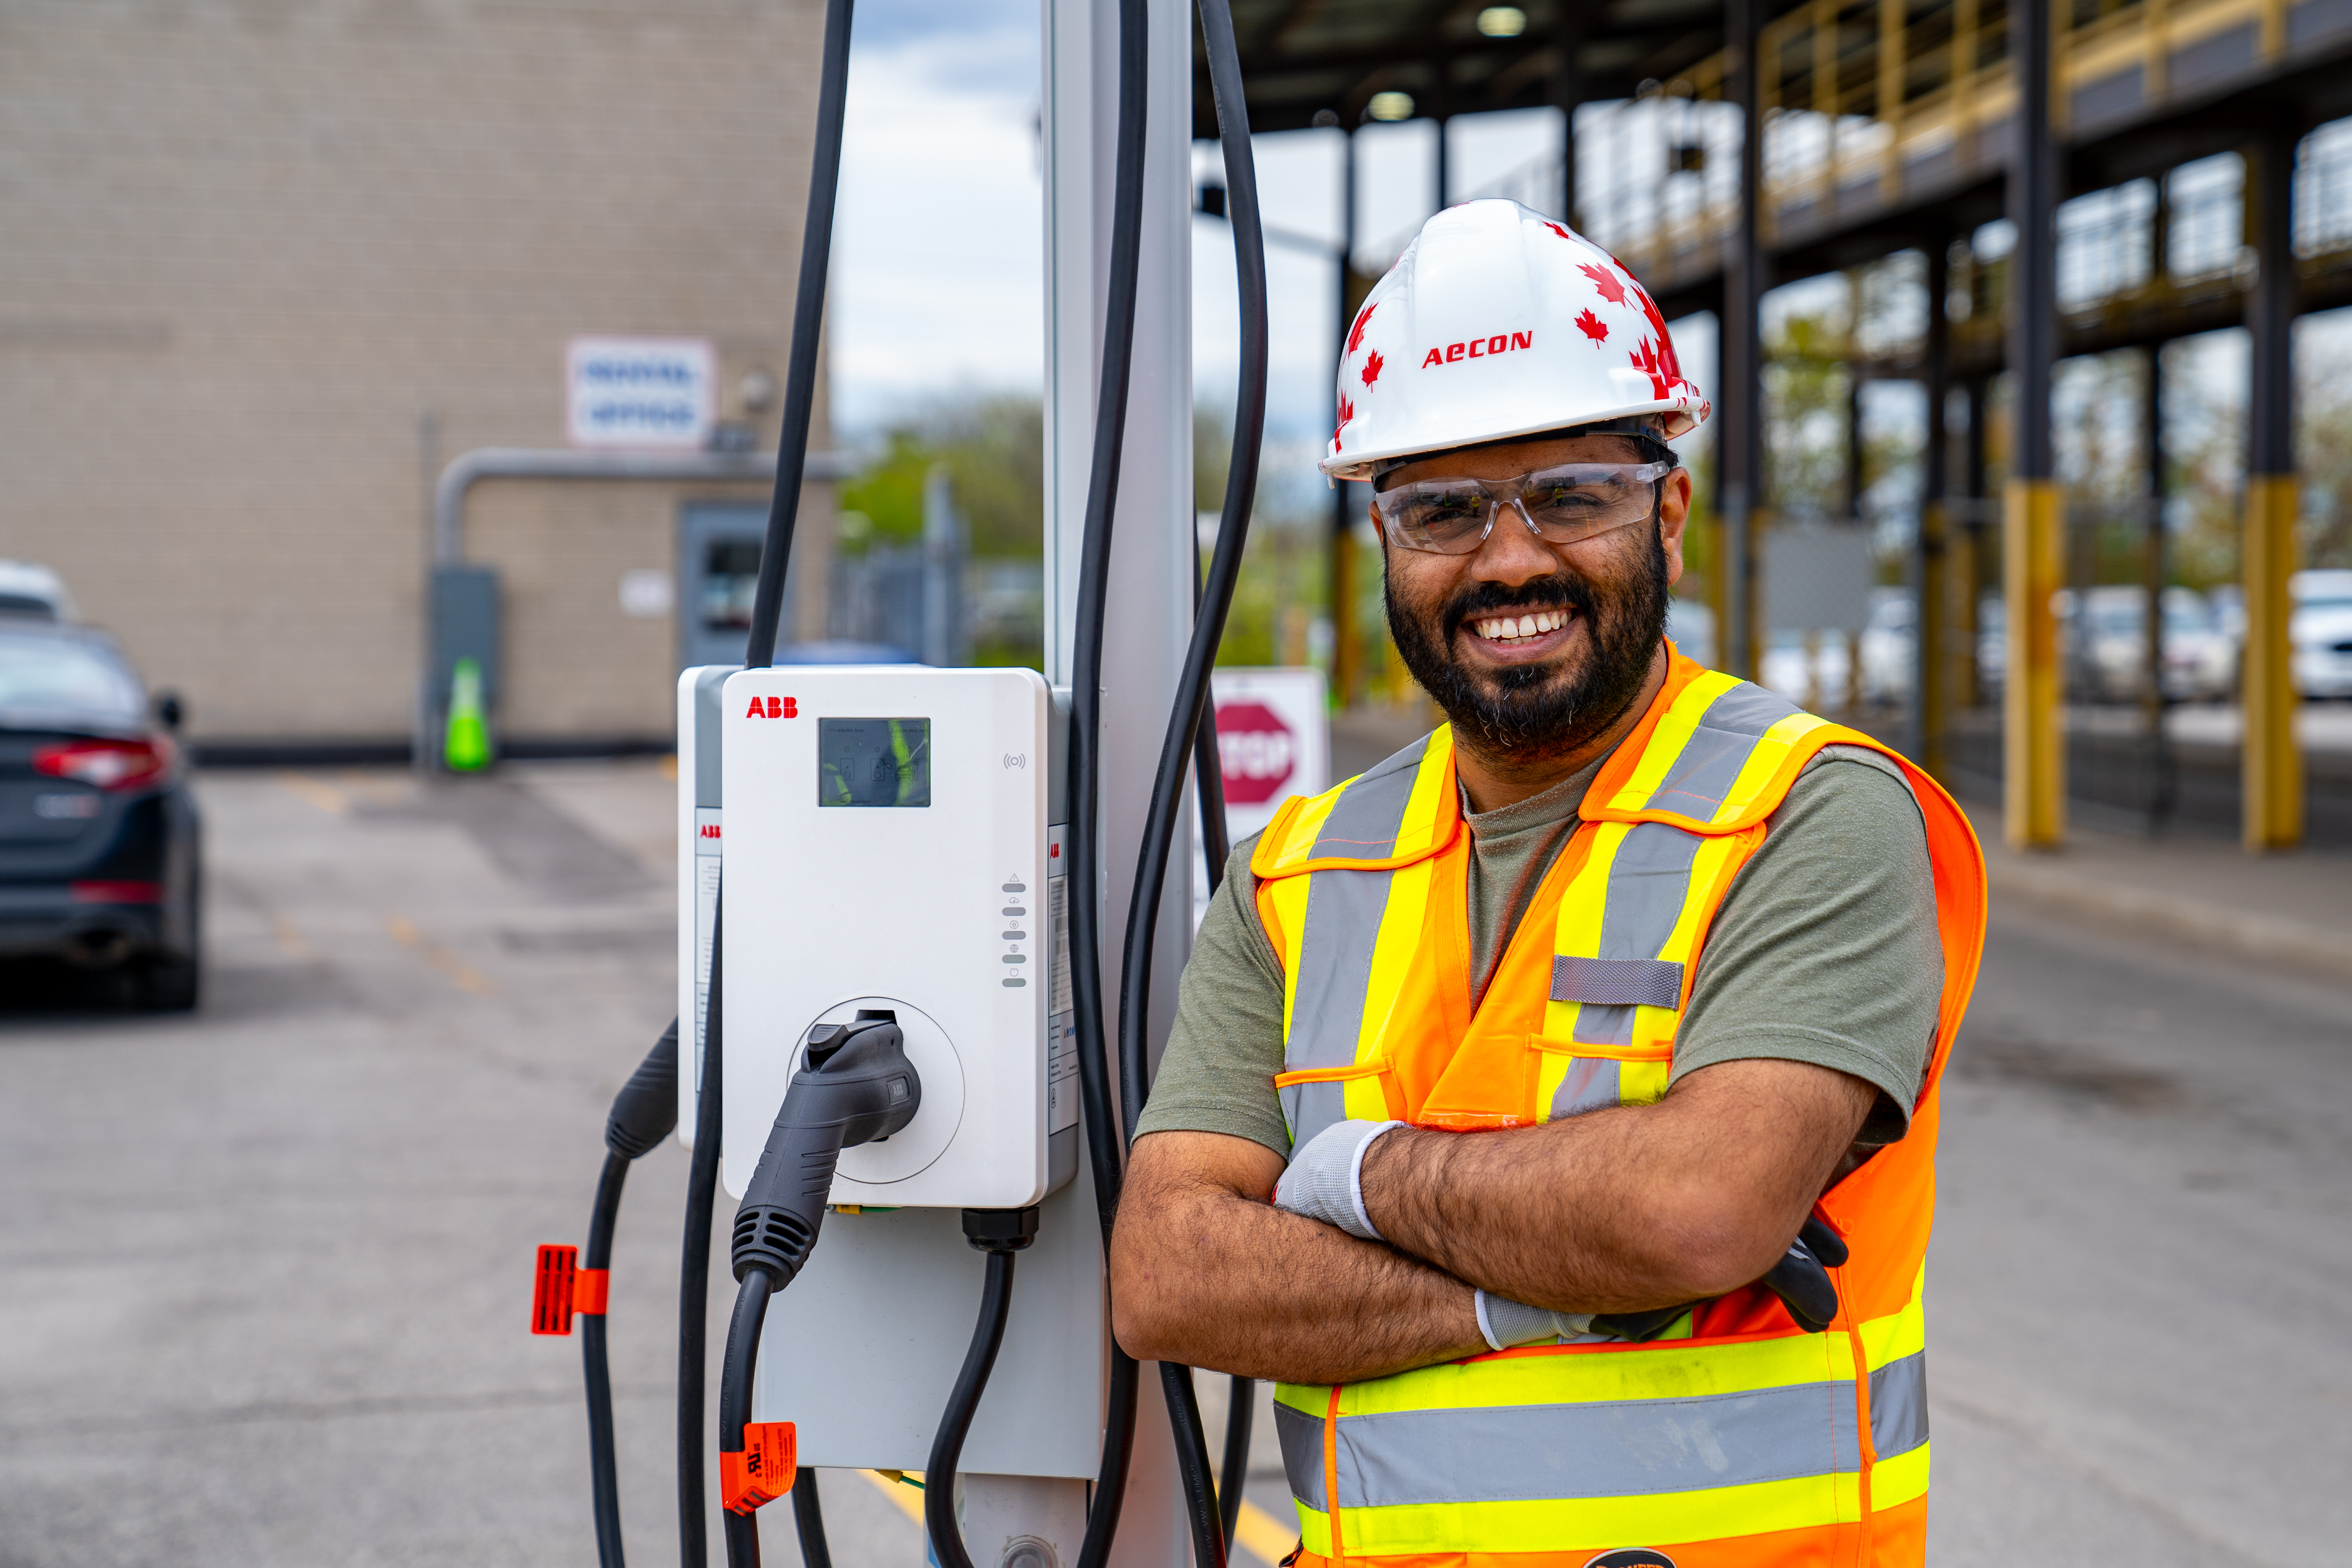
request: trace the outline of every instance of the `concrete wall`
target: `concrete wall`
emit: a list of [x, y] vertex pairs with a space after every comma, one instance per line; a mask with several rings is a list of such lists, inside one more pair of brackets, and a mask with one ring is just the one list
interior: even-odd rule
[[[722, 418], [743, 418], [736, 388], [751, 368], [784, 374], [823, 16], [814, 0], [0, 0], [0, 554], [47, 562], [65, 574], [89, 617], [120, 632], [152, 683], [187, 694], [198, 739], [307, 742], [404, 739], [415, 697], [432, 468], [475, 446], [562, 446], [563, 345], [580, 331], [704, 334], [719, 345]], [[477, 489], [471, 553], [507, 573], [509, 732], [609, 736], [663, 732], [677, 638], [668, 623], [623, 618], [617, 580], [624, 568], [672, 566], [677, 505], [711, 487], [495, 483]], [[831, 513], [820, 496], [807, 531], [822, 548]], [[758, 422], [762, 447], [774, 444], [773, 409]], [[813, 445], [829, 446], [821, 406]]]

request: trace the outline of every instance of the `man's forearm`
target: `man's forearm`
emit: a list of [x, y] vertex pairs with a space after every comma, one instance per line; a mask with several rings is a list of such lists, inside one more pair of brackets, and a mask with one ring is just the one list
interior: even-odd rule
[[1111, 1266], [1115, 1325], [1120, 1343], [1139, 1358], [1169, 1360], [1247, 1376], [1309, 1384], [1354, 1381], [1485, 1352], [1470, 1288], [1434, 1268], [1247, 1197], [1241, 1192], [1149, 1157], [1157, 1142], [1196, 1135], [1163, 1134], [1139, 1141], [1122, 1205]]
[[1782, 1060], [1730, 1061], [1690, 1075], [1657, 1105], [1613, 1108], [1539, 1127], [1463, 1133], [1402, 1129], [1375, 1140], [1362, 1160], [1362, 1198], [1372, 1223], [1393, 1246], [1476, 1286], [1534, 1305], [1587, 1314], [1638, 1311], [1709, 1298], [1752, 1282], [1781, 1256], [1869, 1109], [1877, 1091], [1843, 1073]]

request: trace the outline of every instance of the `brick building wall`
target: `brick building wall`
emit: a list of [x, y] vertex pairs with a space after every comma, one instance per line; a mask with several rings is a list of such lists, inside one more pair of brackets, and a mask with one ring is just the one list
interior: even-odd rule
[[[319, 742], [404, 739], [415, 700], [432, 468], [476, 446], [561, 447], [564, 343], [582, 331], [705, 335], [719, 346], [721, 418], [745, 418], [738, 387], [753, 367], [784, 374], [822, 25], [819, 0], [0, 0], [0, 554], [47, 563], [66, 575], [88, 616], [119, 633], [152, 683], [185, 693], [198, 740]], [[468, 557], [499, 565], [505, 586], [508, 734], [612, 737], [666, 733], [677, 642], [673, 625], [621, 614], [620, 574], [674, 565], [677, 507], [692, 496], [762, 497], [761, 487], [496, 482], [478, 487], [468, 518]], [[816, 553], [830, 535], [830, 508], [816, 495], [803, 531]], [[773, 408], [757, 422], [763, 448], [775, 442]], [[821, 405], [813, 446], [829, 446]]]

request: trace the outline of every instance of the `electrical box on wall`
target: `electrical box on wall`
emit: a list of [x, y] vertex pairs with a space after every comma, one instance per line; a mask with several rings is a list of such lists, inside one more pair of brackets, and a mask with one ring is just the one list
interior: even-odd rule
[[1017, 1208], [1034, 1204], [1076, 1172], [1077, 1100], [1066, 965], [1055, 937], [1059, 915], [1054, 696], [1034, 670], [800, 666], [743, 670], [724, 679], [718, 699], [725, 833], [722, 1184], [740, 1195], [751, 1174], [812, 1028], [876, 1008], [894, 1013], [922, 1082], [921, 1110], [900, 1134], [843, 1152], [830, 1201], [862, 1207]]

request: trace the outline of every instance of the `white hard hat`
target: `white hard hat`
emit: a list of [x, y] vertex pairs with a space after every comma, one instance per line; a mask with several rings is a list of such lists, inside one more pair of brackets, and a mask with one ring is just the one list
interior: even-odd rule
[[1391, 458], [1652, 415], [1664, 440], [1685, 435], [1711, 411], [1703, 393], [1682, 375], [1664, 320], [1650, 296], [1611, 256], [1579, 235], [1512, 200], [1486, 199], [1451, 207], [1433, 216], [1365, 300], [1344, 343], [1339, 371], [1339, 423], [1320, 468], [1335, 479], [1369, 479]]

